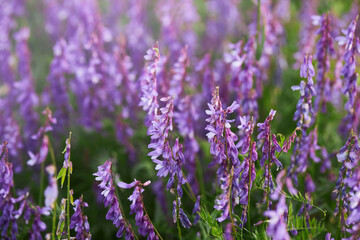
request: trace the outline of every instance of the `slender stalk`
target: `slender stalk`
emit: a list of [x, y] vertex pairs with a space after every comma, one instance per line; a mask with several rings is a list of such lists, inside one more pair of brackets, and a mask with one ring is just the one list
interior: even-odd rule
[[164, 240], [163, 239], [160, 234], [151, 220], [152, 219], [148, 216], [150, 215], [148, 214], [146, 209], [144, 205], [143, 206], [143, 207], [145, 214], [148, 218], [155, 231], [158, 236], [160, 240]]
[[[136, 240], [138, 240], [138, 238], [130, 223], [128, 221], [124, 213], [122, 208], [122, 204], [120, 200], [120, 197], [119, 197], [117, 189], [115, 187], [115, 196], [117, 200], [117, 201], [119, 204], [119, 209], [124, 220], [129, 229], [131, 230]], [[111, 166], [111, 168], [111, 178], [114, 183], [113, 177], [112, 168]]]
[[271, 174], [270, 172], [271, 168], [270, 163], [269, 154], [271, 154], [271, 129], [269, 133], [269, 138], [268, 140], [269, 144], [268, 148], [270, 152], [269, 153], [267, 159], [267, 179], [268, 183], [267, 181], [266, 198], [266, 204], [268, 210], [269, 208], [269, 203], [270, 187], [270, 174]]
[[38, 205], [41, 206], [43, 200], [44, 182], [44, 165], [45, 159], [41, 164], [40, 182], [40, 188], [39, 192]]
[[[229, 216], [231, 221], [233, 233], [234, 233], [234, 237], [236, 235], [236, 231], [234, 222], [232, 212], [232, 198], [231, 193], [232, 183], [234, 171], [234, 167], [231, 167], [231, 171], [230, 168], [230, 160], [228, 156], [228, 148], [226, 138], [225, 140], [225, 150], [226, 154], [227, 166], [228, 171], [230, 171], [229, 192], [228, 190], [229, 198]], [[224, 118], [224, 127], [226, 122], [226, 118], [225, 116]], [[224, 135], [226, 136], [226, 131]], [[226, 112], [225, 115], [226, 116]]]
[[199, 183], [200, 189], [201, 194], [204, 194], [206, 191], [204, 181], [203, 174], [200, 161], [197, 157], [196, 159], [196, 167], [198, 174]]
[[[66, 213], [67, 217], [67, 234], [68, 240], [70, 240], [70, 173], [71, 175], [70, 170], [69, 168], [67, 171], [68, 176], [67, 177], [67, 215]], [[70, 155], [69, 157], [69, 163], [70, 161]]]
[[[66, 205], [67, 209], [67, 234], [68, 240], [70, 240], [70, 176], [72, 172], [71, 157], [70, 151], [69, 153], [69, 157], [68, 161], [70, 165], [67, 170], [67, 207]], [[70, 131], [69, 135], [69, 139], [68, 137], [69, 143], [71, 140], [71, 135], [72, 133]]]
[[[232, 207], [231, 193], [231, 189], [230, 189], [229, 193], [230, 197], [229, 195], [230, 202], [229, 203], [230, 208], [229, 213], [232, 226], [232, 229], [234, 233], [234, 235], [235, 237], [237, 232], [236, 231], [235, 224], [233, 219], [232, 210], [233, 210]], [[232, 167], [231, 172], [230, 179], [230, 183], [232, 183], [234, 172], [234, 167]]]
[[251, 180], [252, 164], [252, 147], [253, 143], [251, 140], [250, 145], [249, 162], [249, 179], [248, 196], [247, 213], [247, 222], [249, 227], [249, 231], [251, 227], [250, 220], [250, 196], [251, 184]]
[[[56, 211], [57, 207], [57, 200], [55, 200], [54, 208], [53, 211], [52, 228], [52, 239], [55, 240], [56, 238], [56, 219], [57, 215]], [[49, 146], [49, 151], [52, 162], [55, 169], [55, 173], [57, 173], [57, 168], [55, 156], [54, 151], [50, 140], [49, 138], [48, 148]]]
[[[176, 190], [176, 215], [177, 221], [176, 221], [177, 223], [178, 237], [179, 240], [182, 240], [181, 229], [180, 224], [179, 209], [179, 203], [178, 198], [179, 200], [178, 193]], [[176, 177], [176, 181], [178, 185], [178, 180]]]

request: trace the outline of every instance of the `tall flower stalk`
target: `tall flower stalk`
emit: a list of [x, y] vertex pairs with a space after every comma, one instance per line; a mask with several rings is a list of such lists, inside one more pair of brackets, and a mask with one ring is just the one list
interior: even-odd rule
[[347, 29], [343, 31], [347, 36], [341, 36], [336, 39], [340, 45], [345, 45], [345, 53], [343, 59], [345, 63], [341, 70], [341, 74], [344, 80], [344, 94], [348, 95], [348, 100], [345, 105], [345, 108], [348, 114], [343, 120], [340, 130], [343, 135], [347, 135], [351, 128], [356, 134], [358, 130], [359, 118], [358, 114], [360, 105], [359, 102], [359, 92], [357, 84], [358, 75], [356, 71], [356, 53], [360, 55], [360, 44], [359, 40], [356, 36], [355, 32], [357, 23], [358, 15], [356, 19], [352, 20]]
[[342, 232], [344, 231], [345, 221], [345, 215], [348, 214], [349, 208], [348, 204], [349, 200], [347, 192], [347, 185], [345, 184], [350, 178], [352, 174], [353, 168], [357, 166], [359, 162], [360, 147], [358, 142], [358, 138], [352, 131], [350, 136], [347, 140], [345, 144], [339, 151], [337, 155], [338, 160], [342, 165], [339, 172], [339, 176], [337, 181], [336, 186], [334, 191], [337, 197], [336, 200], [336, 206], [335, 213], [338, 217], [339, 230]]
[[[234, 233], [236, 232], [232, 215], [232, 206], [238, 204], [237, 198], [238, 190], [235, 185], [238, 185], [238, 178], [234, 177], [234, 172], [239, 168], [240, 162], [238, 158], [238, 151], [235, 143], [238, 138], [230, 129], [231, 125], [230, 124], [234, 120], [226, 120], [227, 115], [238, 109], [239, 105], [234, 101], [228, 108], [223, 109], [219, 94], [219, 86], [214, 90], [210, 105], [208, 103], [209, 110], [206, 110], [206, 114], [210, 116], [206, 120], [208, 124], [205, 129], [208, 131], [207, 136], [208, 140], [210, 143], [210, 152], [214, 157], [213, 164], [219, 164], [219, 168], [217, 172], [218, 179], [222, 192], [216, 199], [214, 208], [221, 211], [221, 216], [216, 219], [220, 222], [230, 218], [232, 224]], [[235, 176], [239, 176], [236, 171]]]

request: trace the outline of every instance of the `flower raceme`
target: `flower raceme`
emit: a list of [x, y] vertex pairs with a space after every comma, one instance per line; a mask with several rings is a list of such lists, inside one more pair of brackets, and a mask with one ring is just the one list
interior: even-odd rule
[[[139, 228], [138, 231], [143, 237], [148, 236], [148, 239], [153, 240], [159, 239], [157, 235], [155, 234], [155, 230], [153, 225], [145, 209], [142, 192], [144, 191], [143, 187], [147, 186], [152, 182], [150, 181], [143, 183], [140, 182], [135, 179], [132, 183], [128, 184], [123, 182], [118, 182], [118, 184], [117, 184], [120, 188], [127, 189], [134, 188], [134, 190], [132, 194], [128, 199], [132, 202], [130, 206], [130, 214], [135, 214], [135, 218], [136, 226], [140, 227]], [[145, 215], [144, 213], [145, 210]]]
[[125, 230], [125, 239], [135, 239], [129, 223], [125, 220], [117, 198], [111, 170], [111, 165], [112, 165], [111, 161], [106, 161], [104, 164], [98, 167], [98, 171], [92, 175], [96, 176], [95, 180], [100, 181], [99, 188], [103, 190], [101, 194], [104, 198], [103, 202], [105, 207], [111, 206], [106, 216], [106, 219], [112, 221], [114, 225], [119, 229], [116, 235], [118, 238], [122, 237]]

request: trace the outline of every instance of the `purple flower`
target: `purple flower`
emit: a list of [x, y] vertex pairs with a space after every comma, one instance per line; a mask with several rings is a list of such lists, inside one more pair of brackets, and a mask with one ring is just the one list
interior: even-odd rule
[[276, 206], [276, 210], [268, 210], [264, 212], [264, 216], [269, 217], [269, 222], [268, 226], [266, 230], [267, 234], [275, 240], [289, 240], [291, 239], [288, 233], [287, 228], [286, 219], [287, 211], [288, 211], [284, 195], [282, 195], [279, 201]]
[[187, 66], [188, 68], [189, 62], [187, 54], [188, 48], [186, 45], [185, 47], [181, 49], [180, 54], [177, 61], [174, 65], [172, 70], [173, 74], [171, 79], [170, 82], [170, 87], [168, 93], [168, 95], [173, 97], [176, 101], [178, 101], [182, 95], [184, 90], [184, 86], [187, 74], [186, 70]]
[[27, 43], [30, 36], [30, 30], [27, 28], [22, 28], [15, 34], [16, 46], [16, 54], [18, 58], [18, 73], [21, 80], [14, 84], [17, 94], [17, 98], [16, 100], [19, 105], [19, 113], [23, 118], [25, 122], [24, 129], [25, 139], [33, 135], [37, 128], [38, 124], [38, 115], [35, 110], [35, 108], [38, 104], [38, 98], [35, 92], [33, 78], [31, 70], [31, 59], [30, 50]]
[[32, 228], [29, 232], [29, 239], [32, 240], [37, 240], [42, 239], [41, 231], [42, 232], [46, 230], [46, 224], [42, 221], [41, 220], [41, 215], [45, 215], [46, 216], [50, 215], [50, 213], [49, 208], [45, 207], [41, 208], [38, 206], [37, 205], [35, 209], [31, 209], [32, 215], [34, 215], [34, 219], [33, 221]]
[[103, 190], [101, 194], [104, 198], [103, 202], [105, 207], [111, 206], [106, 216], [106, 220], [111, 220], [115, 226], [119, 229], [116, 235], [120, 239], [123, 234], [125, 229], [126, 239], [134, 239], [133, 233], [130, 229], [130, 225], [124, 217], [117, 198], [116, 196], [115, 187], [113, 181], [111, 169], [111, 162], [107, 160], [104, 164], [98, 167], [98, 172], [93, 174], [96, 178], [95, 179], [96, 181], [100, 181], [99, 188]]
[[296, 107], [296, 111], [294, 115], [294, 121], [298, 120], [298, 126], [300, 126], [304, 129], [309, 128], [314, 121], [314, 113], [312, 105], [312, 97], [316, 94], [312, 78], [316, 75], [312, 63], [312, 56], [306, 55], [304, 59], [304, 63], [301, 65], [300, 74], [301, 77], [307, 78], [307, 82], [301, 81], [300, 86], [292, 86], [291, 88], [293, 91], [298, 90], [300, 91], [300, 98], [298, 102]]
[[199, 195], [198, 195], [193, 209], [192, 213], [196, 215], [195, 216], [193, 224], [196, 224], [200, 219], [200, 217], [199, 212], [201, 211], [200, 200], [201, 196]]
[[56, 179], [55, 174], [55, 167], [52, 165], [50, 165], [46, 167], [46, 171], [48, 174], [48, 180], [49, 184], [46, 188], [44, 192], [45, 200], [45, 206], [47, 207], [51, 207], [53, 210], [55, 202], [58, 196], [58, 188]]
[[234, 171], [240, 164], [238, 157], [238, 151], [234, 141], [237, 141], [237, 137], [230, 129], [231, 125], [230, 124], [234, 120], [227, 120], [226, 116], [238, 109], [239, 105], [233, 101], [232, 105], [225, 109], [222, 108], [222, 104], [219, 97], [219, 88], [217, 87], [213, 93], [213, 97], [210, 104], [208, 104], [209, 108], [205, 113], [210, 116], [205, 120], [209, 123], [205, 129], [209, 131], [207, 134], [208, 141], [210, 142], [210, 153], [215, 156], [212, 164], [218, 163], [219, 167], [217, 174], [222, 192], [216, 200], [214, 208], [222, 211], [222, 215], [216, 219], [220, 222], [224, 221], [229, 215], [231, 197], [230, 197], [232, 189], [235, 191], [233, 195], [235, 199], [238, 193], [236, 188], [232, 188], [232, 184], [238, 184], [238, 176]]
[[310, 193], [314, 192], [316, 188], [315, 184], [312, 179], [310, 174], [307, 174], [305, 178], [305, 191], [309, 193]]
[[76, 235], [76, 239], [85, 240], [90, 240], [91, 238], [90, 230], [90, 226], [86, 215], [84, 215], [83, 210], [84, 207], [88, 207], [88, 204], [85, 202], [83, 202], [83, 196], [79, 197], [81, 198], [75, 200], [73, 204], [74, 206], [73, 208], [75, 212], [74, 213], [71, 217], [70, 222], [70, 229], [75, 229]]
[[161, 115], [155, 115], [151, 123], [152, 124], [148, 129], [148, 134], [151, 135], [151, 142], [147, 147], [155, 149], [148, 154], [153, 160], [157, 160], [158, 157], [162, 155], [164, 159], [168, 159], [168, 153], [166, 147], [167, 142], [166, 140], [168, 136], [169, 131], [172, 131], [173, 127], [172, 125], [173, 109], [173, 99], [169, 97], [163, 98], [160, 101], [167, 102], [166, 106], [160, 109]]
[[52, 125], [55, 125], [57, 122], [56, 117], [55, 119], [52, 115], [52, 111], [48, 108], [47, 108], [42, 111], [42, 114], [46, 117], [43, 126], [40, 127], [37, 133], [30, 137], [35, 140], [38, 139], [46, 133], [52, 131], [53, 129]]
[[71, 145], [70, 141], [71, 137], [71, 131], [69, 136], [70, 137], [66, 139], [65, 143], [66, 145], [64, 151], [63, 150], [64, 155], [64, 159], [63, 166], [65, 169], [69, 168], [71, 174], [72, 170], [72, 162], [70, 160], [70, 155]]
[[147, 76], [141, 79], [141, 90], [142, 94], [139, 106], [142, 106], [147, 113], [146, 126], [150, 127], [155, 117], [158, 113], [158, 107], [159, 107], [157, 98], [158, 96], [157, 85], [156, 72], [157, 66], [160, 56], [159, 51], [158, 44], [155, 44], [151, 49], [147, 50], [147, 54], [143, 57], [148, 61], [151, 61], [147, 69]]
[[[254, 37], [251, 37], [248, 41], [244, 48], [244, 52], [247, 56], [244, 62], [244, 66], [242, 70], [239, 74], [239, 80], [241, 84], [240, 90], [236, 101], [240, 104], [240, 114], [248, 117], [252, 115], [255, 122], [258, 117], [258, 108], [257, 99], [262, 93], [262, 85], [260, 76], [260, 72], [257, 65], [255, 57], [256, 47], [256, 41]], [[254, 78], [256, 82], [256, 89], [253, 88], [254, 82]]]
[[71, 47], [64, 39], [59, 39], [53, 47], [54, 57], [52, 61], [50, 67], [50, 71], [47, 80], [50, 84], [50, 98], [55, 107], [54, 113], [55, 117], [59, 122], [57, 126], [57, 131], [65, 127], [69, 124], [70, 113], [72, 113], [72, 108], [69, 99], [67, 86], [66, 81], [66, 74], [70, 73], [71, 71], [72, 64], [70, 60], [69, 55]]
[[185, 162], [185, 159], [183, 153], [183, 148], [181, 144], [179, 142], [179, 138], [177, 138], [174, 145], [172, 149], [172, 153], [173, 155], [171, 163], [170, 174], [169, 180], [167, 184], [167, 189], [169, 190], [172, 186], [175, 180], [175, 176], [176, 176], [177, 182], [177, 192], [180, 199], [183, 195], [182, 185], [186, 183], [187, 182], [183, 175], [182, 170], [182, 166]]
[[[260, 160], [260, 166], [264, 166], [265, 160], [269, 159], [273, 156], [270, 156], [270, 155], [272, 148], [276, 148], [276, 151], [280, 153], [281, 149], [277, 142], [276, 138], [271, 137], [271, 122], [273, 119], [277, 111], [271, 110], [268, 117], [266, 119], [264, 123], [258, 123], [257, 125], [259, 129], [260, 132], [257, 137], [258, 140], [263, 139], [263, 143], [262, 152], [263, 154], [261, 159]], [[271, 142], [272, 138], [276, 141]]]
[[3, 142], [0, 146], [1, 148], [0, 157], [1, 155], [0, 164], [0, 199], [3, 199], [7, 197], [10, 193], [10, 189], [14, 186], [13, 177], [12, 162], [11, 164], [8, 160], [8, 155], [7, 142]]
[[243, 227], [247, 220], [247, 212], [249, 201], [249, 196], [252, 186], [253, 182], [256, 177], [255, 162], [258, 158], [258, 155], [256, 151], [256, 142], [251, 142], [248, 154], [244, 159], [239, 167], [235, 169], [235, 176], [240, 176], [241, 172], [241, 177], [238, 181], [238, 183], [234, 185], [234, 188], [237, 189], [238, 195], [236, 195], [236, 202], [238, 202], [244, 206], [243, 211], [241, 218], [242, 222], [241, 227]]
[[327, 233], [325, 237], [325, 240], [336, 240], [333, 238], [331, 238], [331, 233]]
[[143, 187], [147, 186], [152, 182], [150, 181], [143, 183], [140, 182], [135, 179], [132, 183], [128, 184], [127, 184], [123, 182], [119, 182], [117, 185], [121, 188], [125, 189], [134, 188], [134, 190], [132, 194], [128, 199], [132, 202], [130, 206], [130, 214], [134, 214], [135, 212], [135, 218], [136, 226], [138, 226], [139, 227], [138, 232], [144, 237], [148, 235], [148, 239], [159, 239], [157, 235], [155, 234], [155, 230], [153, 225], [146, 211], [144, 212], [145, 207], [143, 201], [143, 197], [142, 192], [144, 191]]
[[[316, 86], [316, 92], [318, 93], [318, 97], [316, 98], [314, 103], [316, 112], [317, 110], [318, 112], [321, 107], [323, 112], [324, 112], [326, 108], [326, 103], [330, 100], [328, 96], [331, 96], [330, 83], [330, 79], [324, 75], [328, 72], [330, 68], [330, 57], [335, 55], [335, 50], [333, 44], [333, 39], [331, 35], [331, 31], [332, 31], [330, 23], [330, 19], [329, 14], [323, 14], [321, 17], [317, 15], [318, 19], [315, 25], [321, 25], [317, 32], [320, 37], [317, 43], [316, 48], [316, 53], [315, 57], [318, 63], [317, 68], [318, 70]], [[330, 90], [330, 93], [325, 91]]]
[[355, 169], [353, 175], [345, 180], [344, 183], [350, 188], [349, 195], [349, 214], [346, 220], [346, 224], [350, 228], [346, 230], [352, 235], [349, 239], [354, 240], [359, 238], [360, 236], [360, 203], [360, 168], [356, 168], [358, 169]]
[[336, 195], [336, 206], [335, 213], [336, 215], [340, 214], [340, 220], [343, 225], [345, 221], [345, 215], [347, 211], [348, 195], [346, 192], [346, 187], [345, 182], [349, 181], [352, 173], [353, 168], [358, 165], [359, 161], [360, 148], [357, 136], [352, 133], [352, 135], [348, 139], [343, 147], [340, 149], [338, 154], [336, 155], [338, 160], [342, 165], [339, 172], [339, 175], [334, 192]]
[[177, 109], [174, 113], [174, 121], [176, 122], [179, 133], [184, 137], [184, 156], [186, 160], [185, 168], [188, 172], [187, 179], [195, 194], [198, 192], [199, 187], [196, 178], [196, 163], [195, 158], [200, 149], [199, 145], [195, 137], [195, 129], [197, 125], [197, 120], [199, 120], [199, 115], [197, 111], [195, 103], [194, 104], [195, 99], [194, 97], [186, 96], [178, 102]]
[[360, 52], [360, 43], [359, 39], [355, 35], [356, 25], [357, 19], [354, 19], [349, 25], [347, 29], [342, 32], [347, 36], [341, 36], [336, 38], [340, 45], [345, 45], [345, 53], [343, 59], [345, 63], [341, 70], [341, 74], [344, 79], [344, 94], [348, 95], [348, 100], [345, 105], [345, 109], [348, 111], [348, 115], [344, 118], [342, 123], [341, 130], [342, 134], [347, 135], [352, 127], [356, 132], [358, 127], [359, 118], [357, 114], [357, 106], [355, 105], [356, 101], [356, 97], [358, 93], [357, 86], [357, 81], [358, 75], [356, 72], [356, 61], [355, 54]]
[[27, 162], [28, 165], [31, 166], [38, 165], [42, 163], [46, 160], [48, 153], [49, 138], [45, 135], [44, 134], [42, 141], [41, 147], [39, 153], [36, 154], [36, 155], [30, 151], [29, 150], [28, 154], [30, 157], [30, 158]]
[[[173, 202], [173, 219], [174, 223], [176, 223], [179, 216], [179, 218], [181, 223], [184, 228], [190, 228], [192, 224], [191, 223], [187, 216], [181, 207], [181, 200], [179, 197], [177, 202], [175, 199]], [[177, 212], [177, 209], [179, 209], [179, 212]], [[177, 205], [178, 203], [178, 207]]]

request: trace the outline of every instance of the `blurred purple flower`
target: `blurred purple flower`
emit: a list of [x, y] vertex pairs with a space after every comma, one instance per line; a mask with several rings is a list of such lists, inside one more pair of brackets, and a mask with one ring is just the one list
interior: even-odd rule
[[341, 74], [344, 79], [344, 94], [347, 94], [348, 100], [345, 105], [345, 109], [347, 110], [348, 114], [343, 120], [342, 124], [340, 127], [341, 133], [346, 136], [352, 128], [356, 133], [358, 129], [359, 117], [356, 113], [358, 112], [358, 107], [356, 103], [356, 99], [358, 94], [357, 85], [357, 81], [358, 75], [356, 72], [356, 67], [355, 54], [360, 52], [360, 42], [355, 34], [357, 18], [352, 20], [347, 29], [342, 32], [347, 36], [340, 36], [336, 38], [340, 46], [345, 44], [345, 53], [343, 59], [345, 63], [341, 70]]
[[52, 165], [50, 165], [46, 167], [46, 171], [48, 175], [48, 180], [49, 184], [45, 189], [44, 193], [45, 199], [45, 206], [53, 209], [57, 198], [58, 196], [58, 188], [56, 179], [55, 174], [55, 167]]
[[289, 240], [291, 239], [288, 233], [287, 228], [286, 219], [285, 215], [287, 215], [288, 208], [287, 207], [284, 194], [283, 196], [282, 194], [279, 201], [276, 206], [276, 210], [268, 210], [264, 212], [264, 216], [269, 217], [269, 222], [268, 226], [266, 230], [267, 234], [275, 240]]
[[157, 86], [156, 73], [157, 65], [159, 61], [160, 57], [159, 51], [158, 44], [156, 44], [150, 49], [149, 49], [144, 57], [145, 60], [150, 62], [147, 68], [146, 77], [142, 78], [142, 82], [140, 84], [142, 95], [140, 101], [139, 106], [142, 106], [145, 111], [147, 111], [146, 126], [150, 127], [155, 117], [158, 113], [158, 107], [159, 107], [157, 98], [158, 96]]

